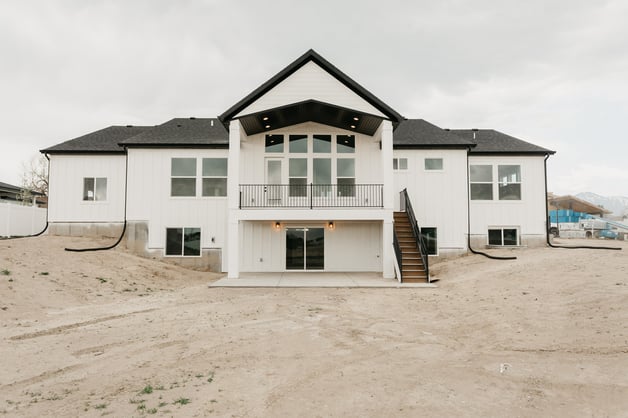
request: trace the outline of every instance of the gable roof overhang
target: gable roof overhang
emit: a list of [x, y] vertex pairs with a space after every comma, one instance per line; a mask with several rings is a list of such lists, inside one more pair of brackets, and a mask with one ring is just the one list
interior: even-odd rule
[[356, 94], [378, 110], [395, 124], [399, 123], [404, 118], [393, 109], [326, 60], [312, 49], [310, 49], [304, 54], [256, 89], [219, 116], [220, 121], [227, 126], [229, 122], [250, 105], [309, 62], [314, 62], [333, 77]]
[[303, 101], [239, 117], [241, 123], [248, 136], [306, 122], [314, 122], [371, 136], [377, 131], [383, 119], [382, 117], [314, 100]]

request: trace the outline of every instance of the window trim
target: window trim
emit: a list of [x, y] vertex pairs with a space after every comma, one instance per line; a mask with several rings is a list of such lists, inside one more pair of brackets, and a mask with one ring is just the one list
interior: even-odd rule
[[[521, 246], [521, 234], [519, 226], [487, 226], [487, 247], [499, 247], [512, 248]], [[516, 234], [516, 239], [517, 243], [513, 245], [508, 243], [508, 245], [504, 244], [504, 230], [514, 230]], [[501, 231], [501, 244], [491, 244], [489, 236], [491, 230], [497, 230]]]
[[[202, 235], [202, 227], [182, 227], [178, 226], [176, 227], [165, 227], [165, 237], [164, 248], [163, 252], [165, 257], [176, 257], [183, 258], [181, 257], [190, 258], [199, 258], [203, 256]], [[185, 229], [199, 229], [199, 255], [185, 255]], [[167, 254], [167, 248], [168, 230], [171, 229], [178, 229], [182, 231], [181, 248], [181, 254]]]
[[[497, 170], [496, 184], [497, 188], [497, 200], [502, 201], [512, 201], [519, 202], [523, 200], [522, 179], [522, 173], [521, 164], [497, 164], [496, 168]], [[499, 171], [500, 167], [505, 167], [507, 166], [515, 166], [519, 168], [518, 170], [519, 180], [517, 181], [508, 181], [502, 182], [499, 176]], [[501, 194], [501, 185], [509, 186], [507, 185], [519, 185], [519, 199], [502, 199]]]
[[[229, 162], [227, 157], [201, 157], [200, 171], [200, 179], [201, 183], [200, 192], [201, 192], [199, 197], [204, 198], [228, 198], [228, 166]], [[219, 160], [225, 160], [227, 170], [225, 174], [220, 176], [211, 175], [205, 176], [203, 173], [203, 167], [205, 160]], [[225, 195], [204, 195], [203, 191], [204, 187], [204, 179], [225, 179]]]
[[[407, 171], [408, 169], [408, 158], [406, 157], [394, 157], [393, 160], [393, 171]], [[401, 160], [405, 160], [405, 168], [401, 168]]]
[[[170, 188], [169, 197], [176, 199], [183, 199], [198, 198], [198, 174], [199, 166], [197, 157], [170, 157], [169, 161], [170, 163]], [[194, 160], [195, 164], [195, 171], [194, 176], [187, 175], [185, 176], [177, 176], [173, 175], [173, 161], [176, 159], [183, 159]], [[189, 195], [177, 196], [173, 195], [173, 179], [191, 179], [194, 178], [194, 195]]]
[[[423, 162], [423, 171], [428, 172], [444, 172], [445, 170], [445, 165], [444, 163], [445, 161], [443, 157], [424, 157]], [[427, 160], [440, 160], [441, 162], [441, 168], [439, 169], [428, 169], [426, 165], [427, 164]]]
[[[438, 236], [438, 227], [426, 226], [424, 227], [420, 227], [420, 232], [422, 236], [423, 234], [423, 229], [433, 229], [435, 233], [435, 252], [434, 254], [430, 254], [428, 248], [428, 256], [439, 256]], [[427, 239], [426, 241], [426, 247], [427, 245]]]
[[[100, 203], [104, 203], [108, 202], [108, 177], [83, 177], [83, 190], [81, 202], [86, 203], [95, 204]], [[105, 199], [96, 199], [97, 193], [96, 194], [98, 180], [105, 180]], [[91, 199], [86, 198], [85, 180], [92, 179], [93, 181], [93, 198]]]

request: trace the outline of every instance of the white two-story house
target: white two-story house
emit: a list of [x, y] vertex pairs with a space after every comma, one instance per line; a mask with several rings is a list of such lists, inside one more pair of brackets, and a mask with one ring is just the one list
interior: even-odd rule
[[141, 254], [160, 257], [227, 273], [231, 279], [250, 272], [380, 272], [385, 279], [428, 280], [428, 258], [462, 254], [475, 247], [540, 245], [546, 234], [545, 195], [545, 159], [554, 152], [492, 130], [444, 130], [421, 119], [406, 119], [311, 49], [217, 118], [177, 118], [153, 127], [113, 126], [42, 150], [50, 159], [49, 232], [54, 234], [118, 236], [123, 233], [127, 247]]

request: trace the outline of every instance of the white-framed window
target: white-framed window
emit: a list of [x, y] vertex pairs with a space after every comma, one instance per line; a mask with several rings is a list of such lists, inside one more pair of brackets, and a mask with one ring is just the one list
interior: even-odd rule
[[294, 197], [303, 197], [307, 196], [307, 184], [308, 158], [289, 158], [289, 196]]
[[[470, 196], [471, 200], [521, 200], [522, 195], [521, 188], [522, 179], [521, 174], [521, 166], [517, 164], [502, 165], [482, 164], [469, 165]], [[497, 179], [496, 183], [493, 179]]]
[[188, 227], [183, 228], [180, 227], [176, 228], [166, 228], [166, 235], [165, 256], [201, 256], [201, 229]]
[[227, 180], [228, 162], [227, 158], [202, 158], [202, 196], [207, 197], [212, 197], [227, 196]]
[[355, 159], [351, 158], [337, 158], [337, 183], [338, 185], [337, 196], [341, 197], [346, 196], [355, 197]]
[[107, 201], [107, 178], [101, 177], [85, 177], [83, 180], [83, 201]]
[[493, 200], [493, 165], [470, 165], [469, 169], [470, 171], [470, 196], [471, 200]]
[[196, 196], [196, 175], [197, 170], [196, 158], [171, 158], [171, 197], [192, 197]]
[[407, 170], [408, 168], [408, 163], [407, 158], [393, 158], [393, 170]]
[[425, 158], [424, 161], [424, 169], [427, 171], [442, 171], [444, 168], [443, 162], [443, 158]]
[[437, 227], [421, 227], [420, 232], [425, 242], [427, 249], [427, 255], [438, 255], [437, 236]]
[[520, 165], [498, 165], [498, 192], [499, 200], [521, 200], [521, 169]]
[[517, 227], [489, 227], [488, 232], [488, 245], [495, 246], [519, 246], [519, 232]]

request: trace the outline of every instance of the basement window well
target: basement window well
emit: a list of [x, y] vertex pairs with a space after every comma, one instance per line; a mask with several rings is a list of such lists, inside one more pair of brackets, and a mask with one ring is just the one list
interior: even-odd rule
[[488, 231], [488, 244], [491, 246], [519, 246], [519, 236], [517, 228], [490, 228]]

